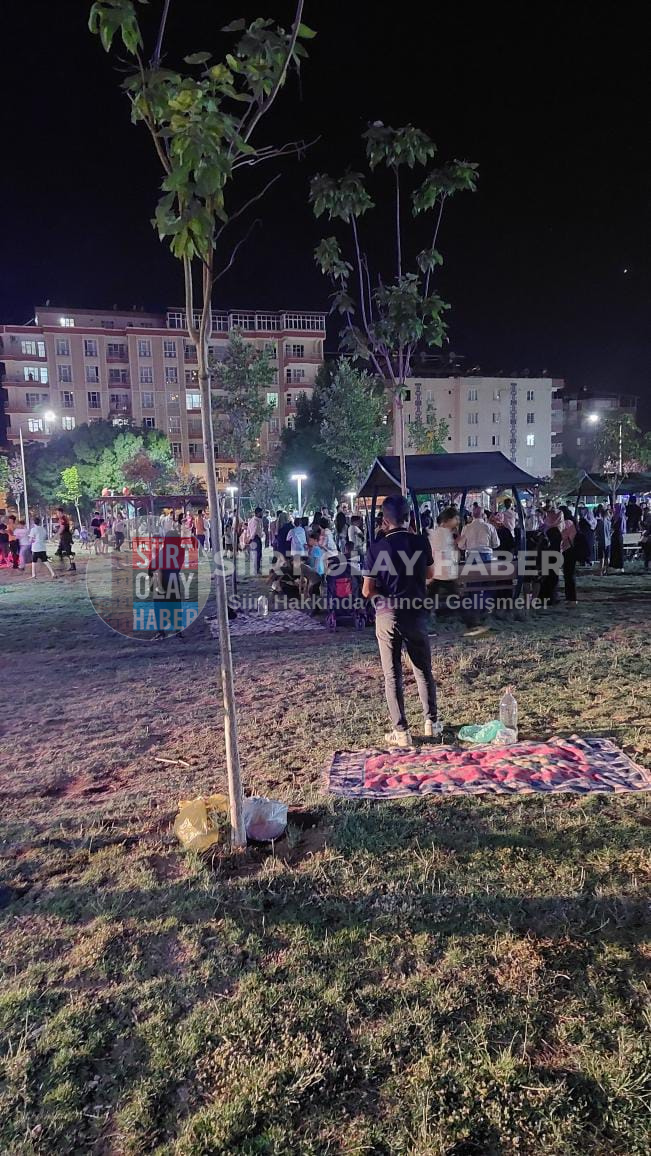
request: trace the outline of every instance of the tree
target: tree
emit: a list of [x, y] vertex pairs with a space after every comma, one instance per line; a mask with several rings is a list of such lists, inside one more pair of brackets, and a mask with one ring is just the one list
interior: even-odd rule
[[[24, 492], [24, 479], [21, 461], [18, 455], [14, 455], [8, 462], [8, 469], [7, 478], [9, 491], [15, 500], [20, 518], [21, 504]], [[24, 516], [27, 518], [27, 511]]]
[[65, 503], [74, 505], [80, 530], [82, 526], [79, 504], [83, 495], [83, 489], [78, 467], [72, 466], [62, 470], [61, 474], [59, 494], [60, 499]]
[[211, 368], [214, 391], [212, 396], [214, 430], [219, 446], [220, 456], [235, 462], [235, 479], [238, 489], [238, 510], [242, 487], [242, 468], [244, 464], [254, 467], [260, 460], [260, 441], [263, 424], [273, 415], [275, 406], [267, 401], [265, 394], [275, 383], [276, 372], [267, 354], [245, 340], [239, 332], [230, 336], [223, 361], [211, 361]]
[[611, 479], [614, 502], [618, 486], [627, 474], [642, 471], [645, 466], [646, 449], [644, 436], [630, 413], [621, 411], [600, 420], [597, 424], [595, 432], [595, 452], [597, 469]]
[[293, 492], [290, 484], [286, 478], [277, 470], [268, 465], [263, 465], [253, 471], [248, 481], [248, 494], [254, 506], [259, 506], [264, 510], [288, 509], [293, 500]]
[[394, 191], [395, 261], [391, 277], [372, 271], [372, 264], [360, 238], [359, 221], [375, 205], [359, 172], [348, 172], [340, 180], [321, 173], [312, 179], [309, 196], [316, 218], [325, 215], [350, 227], [350, 260], [346, 259], [336, 236], [325, 237], [315, 249], [315, 261], [334, 286], [333, 306], [345, 320], [341, 347], [371, 363], [376, 373], [388, 383], [393, 399], [402, 489], [406, 493], [406, 480], [403, 396], [413, 357], [418, 345], [441, 346], [446, 332], [445, 311], [449, 308], [432, 286], [432, 277], [444, 260], [437, 246], [443, 213], [449, 199], [458, 192], [477, 188], [477, 164], [459, 160], [428, 171], [423, 182], [410, 193], [411, 212], [414, 217], [429, 216], [432, 231], [429, 245], [416, 254], [411, 271], [407, 271], [407, 250], [403, 219], [405, 169], [429, 165], [437, 149], [427, 134], [410, 125], [395, 129], [375, 121], [363, 135], [370, 172], [381, 165], [388, 171]]
[[124, 464], [122, 471], [125, 480], [130, 488], [134, 488], [135, 492], [144, 493], [150, 495], [164, 493], [167, 489], [173, 475], [173, 466], [145, 449], [141, 449]]
[[204, 479], [190, 471], [187, 467], [176, 468], [171, 479], [171, 486], [176, 494], [185, 498], [193, 496], [200, 496], [206, 494], [206, 488]]
[[[322, 392], [326, 387], [318, 379], [311, 397], [304, 393], [298, 395], [296, 401], [296, 411], [292, 425], [283, 429], [281, 433], [281, 449], [277, 469], [278, 475], [289, 484], [292, 473], [307, 473], [307, 478], [303, 492], [303, 506], [310, 500], [317, 506], [323, 504], [330, 505], [335, 495], [347, 485], [348, 480], [343, 470], [328, 455], [321, 440]], [[296, 501], [296, 492], [292, 489], [290, 505]]]
[[[298, 68], [306, 52], [302, 42], [316, 34], [301, 22], [304, 0], [297, 0], [293, 24], [289, 32], [267, 19], [235, 20], [222, 31], [240, 35], [231, 51], [218, 61], [210, 51], [195, 52], [184, 58], [185, 70], [160, 67], [169, 0], [165, 0], [154, 51], [146, 53], [134, 0], [96, 0], [90, 11], [90, 30], [98, 34], [107, 53], [118, 34], [134, 68], [122, 82], [131, 104], [132, 120], [147, 127], [163, 171], [162, 191], [154, 218], [161, 240], [168, 237], [173, 255], [183, 263], [186, 322], [189, 338], [196, 348], [213, 552], [216, 565], [216, 593], [225, 720], [226, 758], [231, 809], [231, 833], [234, 846], [246, 844], [225, 575], [215, 461], [209, 373], [209, 342], [212, 324], [211, 298], [215, 276], [215, 251], [229, 222], [225, 192], [235, 176], [273, 158], [297, 151], [296, 141], [280, 147], [254, 144], [256, 129], [272, 107], [292, 65]], [[264, 189], [231, 215], [231, 222], [264, 193]], [[223, 270], [232, 264], [238, 245]]]
[[8, 458], [4, 455], [0, 455], [0, 493], [6, 495], [9, 488], [9, 467]]
[[368, 472], [375, 458], [386, 450], [388, 436], [383, 382], [379, 383], [365, 371], [356, 370], [348, 359], [341, 357], [329, 383], [319, 394], [321, 418], [320, 442], [325, 456], [338, 465], [340, 474], [346, 474], [345, 484], [348, 489], [357, 488]]
[[444, 419], [437, 418], [435, 408], [430, 402], [427, 406], [424, 422], [420, 417], [413, 422], [409, 424], [408, 433], [409, 448], [413, 449], [416, 454], [438, 454], [446, 452], [446, 441], [449, 429], [448, 422]]

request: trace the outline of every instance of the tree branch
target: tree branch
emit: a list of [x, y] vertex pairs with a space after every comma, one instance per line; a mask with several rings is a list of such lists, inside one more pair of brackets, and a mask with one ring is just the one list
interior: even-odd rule
[[[435, 247], [441, 222], [445, 200], [445, 193], [441, 199], [439, 210], [431, 246], [432, 250]], [[431, 274], [431, 268], [427, 271], [424, 288], [424, 296], [428, 297], [429, 286]]]
[[199, 333], [194, 324], [194, 295], [192, 277], [192, 270], [191, 259], [188, 257], [183, 257], [183, 263], [186, 309], [186, 323], [190, 339], [195, 345], [199, 345]]
[[252, 197], [233, 214], [229, 218], [221, 227], [217, 232], [215, 236], [215, 242], [219, 239], [228, 226], [244, 214], [244, 212], [263, 197], [274, 183], [279, 180], [282, 174], [278, 173], [271, 179], [259, 193]]
[[257, 111], [254, 115], [248, 127], [244, 127], [245, 115], [240, 125], [240, 134], [246, 142], [248, 142], [256, 126], [272, 105], [286, 77], [287, 72], [294, 50], [298, 36], [298, 31], [302, 18], [304, 0], [298, 0], [293, 24], [284, 64], [272, 91], [267, 99], [262, 101]]
[[212, 281], [213, 286], [232, 266], [237, 253], [240, 248], [248, 239], [256, 226], [262, 223], [260, 219], [254, 220], [244, 236], [235, 246], [232, 252], [231, 257], [228, 263], [220, 272], [213, 276]]
[[150, 66], [157, 68], [160, 64], [162, 50], [162, 46], [165, 30], [170, 4], [170, 0], [165, 0], [162, 16], [157, 39], [153, 55], [150, 62]]
[[370, 341], [369, 324], [366, 309], [361, 252], [356, 220], [353, 214], [351, 217], [351, 224], [353, 235], [357, 262], [360, 298], [361, 314], [364, 327], [367, 337]]
[[234, 162], [232, 167], [233, 171], [242, 167], [253, 167], [268, 160], [283, 156], [295, 155], [301, 158], [305, 151], [321, 138], [317, 137], [307, 143], [303, 141], [291, 141], [279, 147], [267, 146], [256, 151], [254, 156], [245, 155]]
[[402, 246], [401, 237], [400, 214], [400, 190], [398, 165], [395, 165], [394, 169], [396, 185], [396, 230], [397, 252], [398, 280], [402, 280]]

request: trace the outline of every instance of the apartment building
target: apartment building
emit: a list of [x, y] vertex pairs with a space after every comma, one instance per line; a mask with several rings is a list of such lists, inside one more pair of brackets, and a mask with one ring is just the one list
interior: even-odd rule
[[[38, 306], [33, 323], [26, 326], [0, 325], [0, 376], [4, 394], [7, 439], [16, 443], [21, 429], [25, 440], [43, 441], [86, 422], [103, 419], [119, 424], [159, 429], [169, 437], [176, 461], [196, 474], [205, 474], [201, 429], [201, 408], [197, 377], [197, 353], [188, 336], [183, 309], [170, 309], [166, 314], [111, 310], [76, 310]], [[270, 457], [279, 443], [281, 428], [292, 423], [299, 393], [311, 393], [323, 356], [326, 314], [313, 312], [212, 311], [211, 351], [216, 360], [223, 360], [230, 332], [237, 331], [269, 354], [275, 369], [275, 381], [265, 398], [276, 410], [262, 432], [261, 447]], [[226, 481], [230, 465], [216, 447], [219, 479]]]
[[449, 452], [473, 452], [500, 451], [528, 472], [540, 477], [551, 475], [552, 433], [558, 426], [558, 413], [563, 404], [557, 396], [563, 388], [563, 380], [546, 377], [511, 378], [468, 375], [464, 376], [421, 376], [408, 379], [405, 400], [405, 432], [407, 452], [409, 452], [409, 425], [419, 420], [426, 422], [429, 412], [448, 424], [446, 447]]
[[[634, 395], [615, 393], [598, 395], [586, 388], [577, 394], [564, 396], [562, 406], [562, 421], [555, 449], [560, 465], [581, 468], [589, 471], [597, 467], [596, 443], [600, 422], [616, 414], [626, 414], [637, 420], [638, 397]], [[593, 420], [596, 414], [599, 419], [598, 423]]]

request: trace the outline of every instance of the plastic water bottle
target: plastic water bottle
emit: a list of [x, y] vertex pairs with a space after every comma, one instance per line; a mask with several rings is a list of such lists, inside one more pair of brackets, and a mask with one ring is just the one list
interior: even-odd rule
[[518, 722], [518, 710], [517, 701], [514, 695], [512, 686], [508, 686], [505, 691], [500, 700], [499, 707], [499, 720], [502, 725], [517, 734]]
[[264, 617], [268, 616], [269, 610], [269, 606], [268, 599], [265, 595], [260, 595], [257, 600], [257, 613], [259, 617]]

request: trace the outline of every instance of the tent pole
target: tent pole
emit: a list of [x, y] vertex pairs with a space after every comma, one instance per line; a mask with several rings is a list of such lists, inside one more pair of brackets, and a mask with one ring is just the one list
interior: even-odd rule
[[376, 486], [373, 491], [373, 494], [371, 502], [371, 509], [368, 523], [368, 539], [369, 543], [375, 541], [375, 525], [377, 501], [378, 491]]
[[410, 488], [409, 493], [411, 500], [414, 513], [414, 520], [417, 534], [421, 532], [421, 523], [419, 506], [416, 491]]

